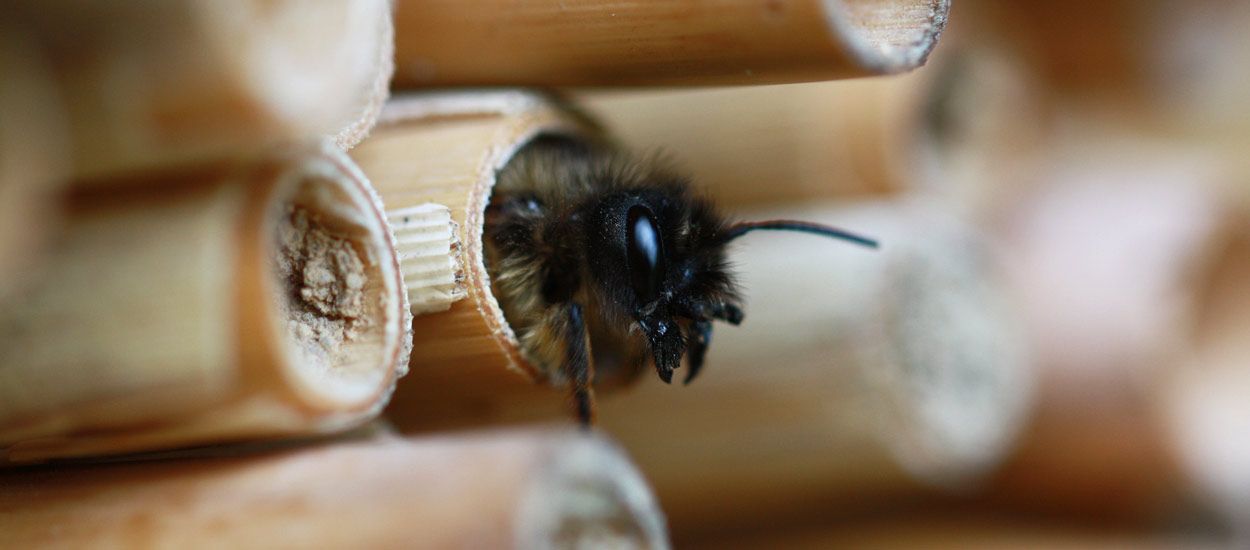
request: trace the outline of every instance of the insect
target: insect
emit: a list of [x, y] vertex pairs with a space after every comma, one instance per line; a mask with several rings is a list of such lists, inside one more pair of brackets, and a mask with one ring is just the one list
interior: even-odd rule
[[652, 363], [662, 381], [669, 383], [685, 356], [687, 385], [700, 373], [710, 343], [714, 319], [737, 325], [743, 320], [741, 298], [726, 260], [727, 244], [755, 230], [801, 231], [876, 248], [876, 241], [828, 226], [789, 220], [728, 223], [709, 201], [693, 193], [687, 179], [659, 158], [638, 159], [610, 145], [561, 137], [538, 137], [520, 150], [499, 173], [485, 217], [484, 240], [492, 289], [517, 336], [525, 359], [556, 382], [569, 386], [576, 415], [585, 427], [594, 421], [593, 383], [600, 386], [628, 381]]

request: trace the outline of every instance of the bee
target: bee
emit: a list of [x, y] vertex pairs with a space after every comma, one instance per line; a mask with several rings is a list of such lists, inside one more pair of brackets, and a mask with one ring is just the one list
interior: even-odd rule
[[736, 325], [743, 321], [742, 300], [725, 255], [729, 243], [757, 229], [808, 232], [875, 248], [876, 241], [836, 228], [802, 221], [782, 220], [731, 223], [705, 198], [693, 192], [689, 180], [661, 157], [639, 158], [609, 144], [556, 136], [540, 136], [526, 145], [499, 171], [483, 224], [486, 259], [493, 293], [518, 337], [523, 357], [557, 384], [568, 385], [575, 414], [584, 427], [594, 423], [593, 386], [629, 382], [650, 364], [667, 384], [685, 357], [687, 385], [701, 372], [716, 319]]

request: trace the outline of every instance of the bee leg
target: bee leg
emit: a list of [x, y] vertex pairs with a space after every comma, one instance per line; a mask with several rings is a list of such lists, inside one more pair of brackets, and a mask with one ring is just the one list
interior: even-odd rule
[[712, 323], [706, 320], [693, 322], [692, 333], [688, 346], [688, 372], [683, 383], [687, 385], [697, 376], [704, 362], [705, 355], [711, 339]]
[[595, 406], [593, 389], [591, 385], [593, 377], [593, 368], [591, 364], [588, 337], [581, 306], [572, 302], [567, 308], [564, 339], [565, 343], [565, 359], [563, 363], [564, 374], [569, 383], [572, 403], [578, 420], [583, 428], [588, 428], [595, 423]]
[[712, 307], [712, 316], [718, 319], [724, 320], [729, 323], [736, 326], [742, 322], [744, 315], [740, 308], [732, 304], [718, 304]]

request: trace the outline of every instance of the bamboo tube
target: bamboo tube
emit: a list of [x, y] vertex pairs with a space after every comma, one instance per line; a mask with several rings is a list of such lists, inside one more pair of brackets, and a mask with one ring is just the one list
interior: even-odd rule
[[0, 24], [0, 300], [19, 287], [21, 275], [33, 266], [54, 226], [53, 190], [68, 177], [64, 166], [67, 147], [62, 109], [50, 75], [37, 47], [27, 34], [6, 24]]
[[1250, 420], [1250, 351], [1244, 336], [1250, 327], [1250, 295], [1244, 285], [1250, 273], [1250, 226], [1245, 223], [1245, 203], [1222, 229], [1219, 239], [1195, 277], [1201, 290], [1194, 300], [1187, 318], [1192, 323], [1186, 352], [1181, 367], [1168, 378], [1160, 393], [1164, 400], [1173, 448], [1180, 458], [1182, 467], [1198, 493], [1220, 513], [1242, 538], [1242, 545], [1250, 538], [1250, 449], [1246, 435]]
[[623, 144], [640, 151], [659, 149], [674, 157], [722, 205], [755, 205], [829, 198], [883, 196], [921, 188], [979, 205], [989, 186], [977, 184], [989, 173], [1027, 160], [1027, 149], [1037, 141], [1038, 100], [1029, 90], [1027, 75], [1018, 70], [1011, 55], [970, 46], [943, 49], [923, 69], [895, 78], [777, 86], [583, 94], [583, 103]]
[[759, 84], [810, 81], [902, 72], [921, 66], [941, 35], [950, 6], [947, 0], [843, 0], [709, 1], [629, 3], [598, 1], [571, 5], [551, 0], [477, 2], [470, 4], [445, 0], [400, 0], [396, 7], [396, 82], [400, 87], [481, 85], [584, 86], [588, 85]]
[[[1250, 5], [1238, 0], [1200, 0], [1177, 2], [1114, 0], [1093, 5], [1073, 0], [1007, 3], [982, 0], [968, 0], [960, 4], [958, 21], [973, 40], [984, 43], [991, 42], [1018, 50], [1037, 79], [1041, 93], [1057, 103], [1090, 102], [1105, 110], [1131, 110], [1141, 117], [1177, 119], [1180, 123], [1203, 128], [1247, 127], [1250, 121], [1245, 98], [1250, 91], [1250, 69], [1232, 52], [1245, 52], [1250, 42], [1244, 30], [1250, 22]], [[947, 31], [944, 41], [963, 31]]]
[[6, 544], [22, 547], [67, 546], [215, 548], [237, 546], [368, 548], [668, 548], [663, 517], [643, 479], [618, 448], [604, 439], [565, 433], [519, 432], [407, 441], [390, 437], [243, 457], [223, 457], [26, 469], [0, 473], [0, 525]]
[[162, 166], [250, 153], [271, 145], [329, 135], [341, 146], [350, 147], [366, 135], [385, 98], [392, 69], [393, 35], [389, 0], [335, 2], [231, 0], [223, 3], [200, 0], [149, 0], [101, 3], [80, 1], [38, 2], [23, 0], [8, 14], [11, 20], [32, 30], [41, 38], [67, 103], [73, 140], [75, 176], [93, 181], [115, 181], [107, 176]]
[[865, 196], [895, 193], [907, 187], [906, 174], [915, 158], [907, 138], [915, 128], [930, 66], [916, 73], [892, 79], [870, 79], [858, 81], [758, 87], [691, 89], [648, 92], [612, 92], [587, 95], [582, 103], [625, 145], [637, 151], [660, 149], [673, 157], [723, 204], [759, 204], [843, 196]]
[[533, 384], [539, 375], [519, 356], [518, 343], [491, 291], [482, 253], [482, 219], [497, 172], [518, 148], [539, 134], [586, 135], [594, 131], [587, 122], [536, 96], [517, 92], [470, 92], [413, 96], [392, 102], [372, 137], [351, 154], [370, 176], [387, 207], [392, 226], [402, 234], [407, 223], [416, 223], [411, 209], [432, 203], [446, 207], [455, 226], [453, 248], [459, 252], [454, 291], [443, 294], [445, 300], [464, 299], [450, 303], [417, 303], [415, 293], [426, 284], [410, 276], [421, 272], [425, 256], [405, 243], [421, 246], [436, 238], [400, 237], [402, 266], [415, 306], [424, 310], [449, 309], [441, 313], [417, 316], [413, 325], [415, 343], [408, 380], [399, 387], [390, 410], [392, 418], [402, 427], [439, 424], [500, 406], [512, 399], [560, 401], [547, 386]]
[[1192, 155], [1165, 143], [1073, 132], [1058, 139], [1049, 170], [1037, 175], [1036, 186], [1003, 212], [996, 228], [1014, 294], [1021, 304], [1039, 367], [1038, 410], [1016, 452], [992, 486], [994, 497], [1018, 507], [1114, 520], [1152, 520], [1172, 513], [1187, 485], [1168, 441], [1159, 387], [1184, 357], [1189, 324], [1186, 312], [1202, 286], [1195, 276], [1218, 241], [1220, 221], [1229, 219], [1215, 186], [1218, 175], [1202, 154]]
[[1029, 407], [1032, 384], [1027, 359], [983, 242], [962, 225], [915, 204], [882, 203], [845, 207], [824, 206], [755, 214], [838, 223], [880, 238], [883, 248], [874, 252], [801, 235], [751, 237], [731, 253], [747, 298], [746, 320], [741, 327], [718, 326], [701, 379], [687, 387], [669, 387], [652, 380], [601, 400], [600, 419], [604, 429], [619, 439], [649, 475], [678, 535], [750, 528], [836, 510], [864, 510], [894, 498], [935, 492], [935, 487], [964, 487], [994, 466], [1009, 449]]
[[153, 183], [107, 192], [81, 191], [69, 201], [65, 231], [40, 274], [40, 284], [0, 312], [0, 443], [9, 461], [123, 452], [271, 435], [320, 433], [355, 426], [378, 412], [407, 362], [409, 319], [393, 245], [376, 198], [363, 176], [338, 149], [328, 146], [273, 156], [264, 163], [222, 166], [179, 176], [153, 175]]

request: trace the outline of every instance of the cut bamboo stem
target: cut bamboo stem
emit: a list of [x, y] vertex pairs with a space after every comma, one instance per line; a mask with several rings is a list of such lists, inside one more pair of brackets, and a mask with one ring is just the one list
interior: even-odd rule
[[152, 182], [133, 182], [123, 190], [80, 190], [68, 200], [65, 229], [40, 274], [39, 283], [0, 313], [0, 443], [9, 461], [41, 460], [51, 457], [114, 453], [272, 435], [321, 433], [358, 425], [378, 412], [407, 363], [409, 317], [393, 243], [377, 200], [363, 176], [343, 153], [327, 143], [324, 147], [272, 155], [266, 162], [222, 165], [196, 173], [152, 176]]
[[[351, 153], [370, 176], [388, 209], [388, 216], [400, 237], [400, 252], [411, 297], [419, 311], [448, 310], [416, 317], [413, 326], [415, 342], [409, 378], [399, 387], [391, 407], [392, 418], [405, 427], [411, 422], [433, 425], [480, 414], [482, 410], [501, 407], [511, 399], [560, 401], [548, 386], [535, 384], [539, 376], [520, 356], [516, 339], [492, 293], [482, 254], [482, 219], [497, 172], [517, 149], [538, 135], [590, 135], [594, 131], [585, 120], [540, 97], [519, 92], [469, 92], [412, 96], [391, 102], [373, 136]], [[438, 226], [419, 221], [420, 208], [437, 211], [431, 204], [445, 206], [455, 227], [452, 243], [438, 245], [455, 250], [458, 265], [451, 292], [427, 291], [426, 266], [431, 257], [422, 252], [430, 240], [403, 237], [409, 226], [415, 226], [432, 239]], [[417, 302], [418, 294], [431, 295], [433, 300]]]
[[583, 94], [583, 104], [624, 144], [635, 151], [661, 150], [690, 172], [697, 186], [705, 188], [721, 205], [758, 205], [840, 197], [849, 198], [881, 197], [919, 188], [966, 203], [984, 202], [986, 174], [1021, 161], [1024, 151], [1036, 141], [1038, 110], [1036, 94], [1030, 92], [1026, 76], [1016, 69], [1009, 55], [949, 43], [921, 70], [895, 78], [776, 86], [671, 90], [648, 92], [600, 92]]
[[552, 0], [461, 2], [446, 0], [399, 0], [396, 9], [396, 83], [401, 86], [495, 85], [578, 86], [592, 85], [757, 84], [826, 80], [906, 71], [922, 65], [941, 34], [950, 7], [947, 0], [821, 0], [642, 2], [624, 3], [599, 0], [569, 4]]
[[22, 0], [5, 16], [36, 33], [49, 57], [68, 110], [74, 149], [74, 174], [95, 181], [115, 181], [110, 176], [170, 164], [179, 164], [253, 152], [266, 146], [323, 136], [331, 137], [342, 147], [352, 146], [366, 135], [385, 99], [392, 68], [393, 37], [389, 1], [330, 2], [234, 0], [219, 2], [196, 0], [119, 2], [38, 2]]
[[244, 457], [224, 457], [24, 469], [0, 473], [0, 528], [7, 544], [19, 547], [78, 546], [207, 548], [245, 546], [368, 548], [668, 548], [664, 520], [643, 478], [618, 449], [605, 439], [566, 433], [516, 432], [415, 440], [388, 437]]
[[5, 23], [0, 23], [0, 300], [17, 289], [23, 273], [34, 265], [55, 226], [54, 192], [70, 175], [65, 165], [68, 148], [61, 105], [51, 76], [38, 48], [29, 35]]
[[827, 206], [754, 213], [750, 218], [777, 216], [836, 223], [879, 238], [883, 248], [870, 251], [804, 235], [760, 235], [746, 239], [730, 253], [746, 295], [746, 319], [741, 327], [717, 326], [701, 379], [686, 387], [666, 386], [650, 379], [630, 391], [603, 397], [600, 410], [601, 424], [627, 447], [653, 482], [675, 529], [685, 533], [765, 526], [776, 520], [809, 517], [830, 511], [864, 510], [889, 499], [967, 485], [995, 466], [1009, 450], [1031, 404], [1032, 376], [1015, 320], [987, 254], [986, 243], [961, 224], [914, 204], [877, 203], [848, 207]]

